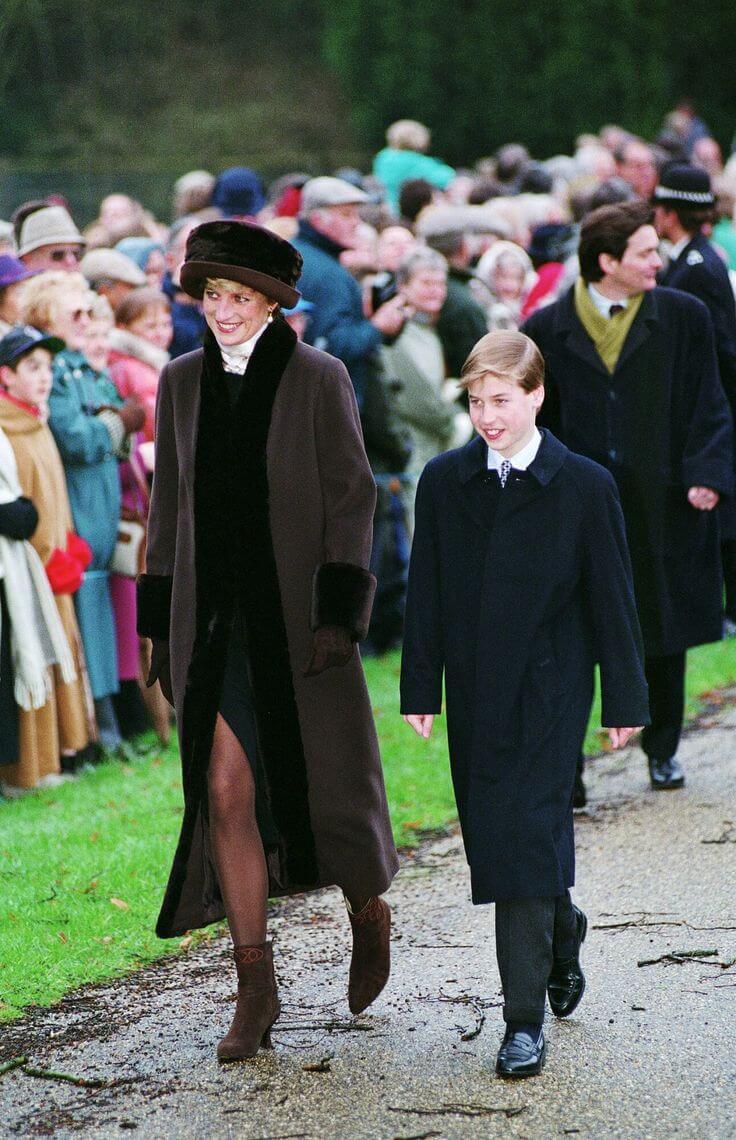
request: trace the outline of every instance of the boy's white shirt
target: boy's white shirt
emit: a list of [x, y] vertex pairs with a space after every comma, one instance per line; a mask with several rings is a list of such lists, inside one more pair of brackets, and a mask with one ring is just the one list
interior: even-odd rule
[[[533, 436], [528, 444], [513, 456], [509, 458], [513, 469], [526, 470], [536, 457], [542, 439], [540, 431], [535, 427]], [[489, 470], [500, 470], [501, 464], [506, 457], [502, 456], [489, 446], [488, 449], [487, 466]]]

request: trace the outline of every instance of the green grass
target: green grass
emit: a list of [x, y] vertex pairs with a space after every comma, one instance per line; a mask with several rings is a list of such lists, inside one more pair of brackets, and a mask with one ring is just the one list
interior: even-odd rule
[[[112, 761], [60, 788], [0, 803], [0, 1020], [13, 1018], [28, 1004], [48, 1005], [79, 984], [109, 980], [180, 946], [183, 940], [160, 941], [153, 930], [181, 819], [182, 809], [178, 758], [174, 747], [126, 766]], [[379, 733], [394, 831], [398, 844], [414, 843], [419, 832], [445, 825], [455, 818], [455, 809], [448, 768], [443, 717], [438, 719], [429, 743], [416, 736], [398, 716], [398, 653], [365, 663]], [[688, 672], [689, 714], [698, 711], [698, 695], [736, 683], [736, 646], [732, 640], [691, 652]], [[586, 744], [587, 751], [600, 751], [596, 706]]]

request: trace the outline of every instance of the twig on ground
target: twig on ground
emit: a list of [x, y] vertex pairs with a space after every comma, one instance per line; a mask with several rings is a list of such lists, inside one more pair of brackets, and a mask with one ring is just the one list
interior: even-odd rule
[[317, 1021], [311, 1022], [278, 1024], [273, 1033], [323, 1030], [330, 1032], [375, 1032], [376, 1026], [372, 1024], [364, 1024], [338, 1020], [333, 1020], [322, 1022]]
[[472, 1104], [463, 1104], [444, 1102], [441, 1106], [431, 1107], [414, 1107], [388, 1106], [389, 1111], [398, 1113], [424, 1116], [441, 1115], [456, 1115], [472, 1117], [479, 1117], [488, 1115], [501, 1114], [508, 1118], [514, 1117], [526, 1110], [526, 1105], [516, 1107], [508, 1106], [492, 1106]]
[[476, 1020], [474, 1027], [461, 1033], [460, 1041], [467, 1042], [473, 1040], [478, 1037], [482, 1030], [486, 1020], [486, 1017], [482, 1010], [475, 1002], [471, 1001], [470, 1004], [474, 1011]]
[[25, 1055], [21, 1055], [1, 1064], [0, 1065], [0, 1076], [17, 1068], [27, 1063], [27, 1058]]
[[309, 1063], [302, 1065], [302, 1071], [316, 1073], [331, 1073], [331, 1055], [326, 1055], [317, 1062]]
[[[639, 960], [636, 964], [640, 967], [663, 963], [681, 963], [687, 961], [698, 961], [702, 959], [714, 956], [719, 953], [719, 949], [692, 949], [694, 950], [672, 951], [653, 959], [649, 959]], [[721, 963], [706, 963], [709, 965], [724, 965]]]
[[110, 1087], [110, 1081], [103, 1078], [91, 1078], [81, 1077], [66, 1073], [62, 1073], [49, 1070], [38, 1069], [24, 1064], [22, 1070], [26, 1075], [37, 1078], [67, 1082], [79, 1087], [90, 1088], [103, 1088]]
[[731, 843], [736, 845], [736, 828], [730, 820], [724, 821], [725, 829], [719, 837], [714, 839], [701, 839], [701, 844], [708, 845], [722, 845]]

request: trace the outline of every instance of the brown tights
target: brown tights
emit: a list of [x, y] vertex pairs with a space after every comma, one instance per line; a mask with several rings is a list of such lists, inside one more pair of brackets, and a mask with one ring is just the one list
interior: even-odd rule
[[250, 765], [239, 741], [225, 720], [218, 714], [216, 723], [208, 775], [209, 813], [212, 845], [220, 888], [234, 946], [260, 945], [266, 939], [266, 911], [268, 892], [268, 874], [263, 846], [256, 820], [254, 779]]

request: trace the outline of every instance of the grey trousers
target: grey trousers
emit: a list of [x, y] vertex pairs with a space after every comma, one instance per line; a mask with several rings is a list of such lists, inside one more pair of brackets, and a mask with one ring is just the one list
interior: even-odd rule
[[577, 953], [577, 934], [575, 913], [568, 890], [562, 897], [524, 898], [496, 901], [495, 909], [496, 952], [504, 999], [503, 1016], [506, 1023], [541, 1024], [544, 1019], [547, 985], [553, 959], [572, 957]]

